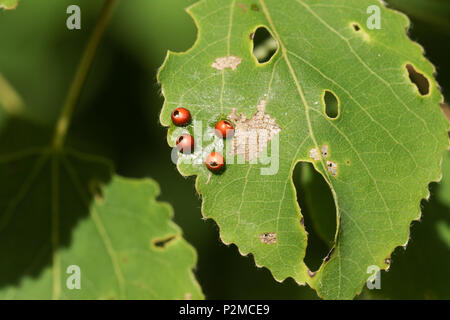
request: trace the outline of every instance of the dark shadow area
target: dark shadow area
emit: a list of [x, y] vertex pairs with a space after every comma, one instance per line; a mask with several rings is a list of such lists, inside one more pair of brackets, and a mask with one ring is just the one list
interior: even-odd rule
[[[64, 151], [51, 151], [47, 147], [51, 139], [52, 131], [33, 124], [23, 119], [13, 118], [6, 120], [0, 134], [0, 182], [0, 220], [0, 287], [17, 284], [25, 277], [38, 277], [43, 269], [52, 265], [54, 249], [69, 248], [74, 227], [89, 215], [89, 207], [94, 196], [89, 187], [95, 181], [104, 185], [109, 181], [111, 168], [99, 163], [87, 161]], [[70, 170], [76, 171], [76, 178], [79, 183], [77, 188]]]

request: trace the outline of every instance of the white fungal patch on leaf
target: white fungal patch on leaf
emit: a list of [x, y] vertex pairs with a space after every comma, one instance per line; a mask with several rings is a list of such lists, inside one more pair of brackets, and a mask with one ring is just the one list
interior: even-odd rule
[[233, 70], [236, 70], [237, 66], [241, 63], [242, 59], [238, 57], [231, 55], [230, 56], [222, 57], [217, 58], [212, 64], [212, 67], [218, 70], [224, 70], [225, 68], [229, 68]]
[[314, 161], [318, 161], [320, 158], [319, 153], [317, 148], [312, 148], [309, 153], [309, 157], [313, 159]]
[[265, 149], [269, 141], [282, 130], [277, 124], [276, 120], [269, 115], [265, 113], [265, 108], [267, 103], [266, 99], [262, 99], [257, 106], [257, 111], [249, 120], [242, 114], [237, 116], [236, 109], [233, 109], [231, 114], [227, 117], [235, 124], [235, 131], [229, 155], [243, 155], [246, 161], [251, 161], [259, 157], [260, 153]]
[[328, 156], [328, 145], [323, 145], [321, 149], [322, 154], [324, 158], [327, 158]]
[[275, 244], [277, 241], [277, 237], [276, 233], [272, 233], [266, 232], [267, 233], [260, 234], [259, 237], [262, 243], [269, 244]]
[[335, 176], [337, 175], [337, 163], [331, 161], [328, 161], [326, 162], [328, 170], [333, 176]]
[[329, 154], [328, 151], [328, 145], [323, 145], [320, 150], [320, 154], [317, 148], [312, 148], [309, 152], [309, 157], [316, 161], [320, 160], [321, 154], [323, 158], [327, 158]]

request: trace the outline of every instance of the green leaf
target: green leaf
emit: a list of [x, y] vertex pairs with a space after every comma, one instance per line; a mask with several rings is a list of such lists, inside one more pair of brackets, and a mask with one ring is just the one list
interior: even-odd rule
[[[0, 122], [3, 117], [6, 119], [8, 114], [13, 115], [17, 115], [22, 113], [23, 107], [23, 103], [22, 99], [7, 80], [3, 76], [0, 72], [0, 112], [4, 112], [4, 116], [0, 115]], [[1, 128], [1, 122], [0, 125]]]
[[0, 0], [0, 9], [11, 10], [11, 9], [15, 9], [17, 7], [18, 3], [19, 0]]
[[[381, 29], [370, 30], [366, 24], [368, 7], [375, 3], [367, 0], [333, 0], [324, 4], [309, 0], [288, 0], [233, 1], [203, 0], [188, 9], [200, 30], [195, 46], [185, 53], [169, 53], [159, 75], [165, 102], [161, 115], [161, 123], [169, 128], [168, 142], [173, 147], [180, 130], [171, 125], [170, 114], [175, 107], [188, 107], [193, 117], [193, 125], [185, 129], [194, 133], [198, 145], [194, 155], [181, 155], [177, 166], [182, 175], [197, 175], [196, 187], [203, 199], [202, 215], [217, 221], [223, 243], [235, 243], [243, 255], [252, 253], [258, 266], [268, 267], [278, 282], [292, 276], [299, 284], [309, 283], [324, 298], [351, 298], [360, 292], [368, 277], [367, 268], [373, 264], [386, 269], [393, 248], [408, 243], [410, 222], [420, 218], [420, 200], [428, 196], [428, 182], [439, 180], [441, 156], [448, 146], [447, 124], [438, 106], [442, 99], [433, 75], [435, 69], [423, 56], [422, 48], [408, 38], [405, 31], [409, 23], [405, 16], [378, 3], [381, 15]], [[212, 129], [218, 118], [228, 117], [241, 126], [245, 123], [236, 118], [233, 110], [249, 119], [264, 105], [265, 118], [270, 117], [270, 128], [275, 134], [266, 149], [270, 150], [279, 138], [279, 170], [273, 175], [261, 175], [261, 169], [269, 166], [262, 164], [237, 163], [234, 157], [228, 156], [226, 169], [221, 175], [211, 175], [202, 163], [188, 164], [189, 158], [204, 159], [211, 144], [220, 145], [220, 141], [207, 141], [193, 126]], [[300, 222], [302, 218], [292, 182], [292, 172], [299, 161], [311, 162], [328, 183], [334, 196], [339, 215], [338, 233], [333, 255], [314, 273], [303, 263], [308, 235]], [[260, 64], [252, 54], [252, 33], [260, 26], [267, 28], [278, 43], [278, 50], [268, 63]], [[338, 116], [335, 120], [326, 116], [323, 97], [326, 91], [333, 93], [340, 103]], [[409, 71], [412, 77], [422, 73], [428, 83], [428, 94], [420, 94], [415, 84], [410, 81]], [[229, 57], [229, 68], [220, 68], [220, 58]], [[319, 152], [325, 144], [328, 148], [327, 158]]]
[[[59, 150], [47, 146], [51, 133], [22, 119], [9, 118], [0, 136], [0, 297], [7, 299], [169, 299], [202, 298], [202, 292], [192, 273], [196, 260], [196, 252], [183, 238], [179, 227], [171, 221], [173, 213], [170, 206], [155, 200], [159, 193], [159, 187], [155, 181], [149, 179], [139, 180], [123, 178], [113, 174], [111, 163], [103, 158], [67, 147]], [[81, 289], [70, 289], [72, 270], [72, 265], [79, 266], [81, 274]]]

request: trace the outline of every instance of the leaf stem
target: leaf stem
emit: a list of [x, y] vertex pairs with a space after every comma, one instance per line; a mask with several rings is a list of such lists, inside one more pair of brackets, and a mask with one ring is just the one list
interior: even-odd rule
[[77, 102], [91, 66], [94, 57], [100, 41], [110, 17], [114, 6], [117, 0], [106, 0], [96, 23], [95, 27], [85, 48], [81, 59], [78, 66], [60, 115], [56, 123], [53, 141], [52, 145], [54, 149], [58, 150], [63, 146], [67, 133], [75, 106]]

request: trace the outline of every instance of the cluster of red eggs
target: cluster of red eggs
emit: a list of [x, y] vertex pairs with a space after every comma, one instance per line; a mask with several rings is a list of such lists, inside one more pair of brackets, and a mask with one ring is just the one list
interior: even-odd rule
[[[211, 171], [215, 173], [220, 172], [224, 168], [225, 162], [223, 155], [218, 152], [212, 152], [206, 157], [205, 164], [207, 168]], [[184, 108], [180, 107], [174, 110], [171, 115], [172, 121], [176, 126], [184, 126], [190, 123], [191, 119], [190, 111]], [[234, 133], [234, 126], [230, 121], [226, 120], [221, 120], [216, 123], [215, 128], [215, 132], [218, 137], [225, 139], [232, 137]], [[177, 139], [176, 144], [179, 151], [183, 153], [191, 153], [194, 149], [194, 138], [189, 134], [183, 134]]]

